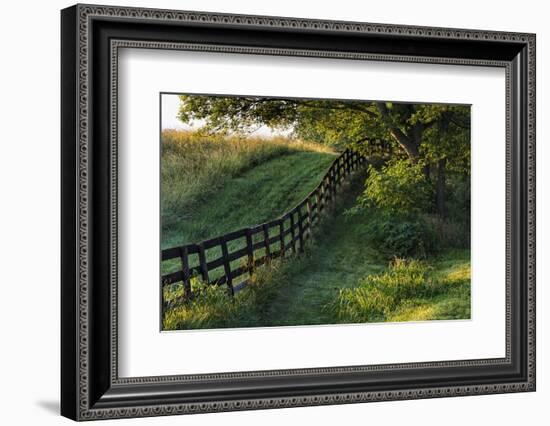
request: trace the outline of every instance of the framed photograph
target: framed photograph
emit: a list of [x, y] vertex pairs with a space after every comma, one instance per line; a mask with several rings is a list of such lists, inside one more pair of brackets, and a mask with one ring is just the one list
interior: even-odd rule
[[77, 5], [61, 11], [62, 87], [62, 368], [61, 413], [69, 419], [84, 420], [535, 391], [535, 34], [531, 34], [86, 5]]

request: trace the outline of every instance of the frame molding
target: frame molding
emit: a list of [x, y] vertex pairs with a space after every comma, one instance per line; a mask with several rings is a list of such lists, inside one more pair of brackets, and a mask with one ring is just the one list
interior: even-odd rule
[[[300, 19], [82, 5], [77, 5], [62, 11], [62, 378], [61, 410], [63, 415], [76, 420], [190, 413], [484, 394], [535, 390], [535, 36], [530, 34]], [[211, 374], [206, 375], [117, 378], [117, 218], [116, 124], [117, 110], [117, 49], [121, 47], [197, 50], [375, 60], [494, 66], [506, 68], [507, 145], [506, 314], [506, 358], [442, 362]], [[241, 386], [235, 390], [236, 378]]]

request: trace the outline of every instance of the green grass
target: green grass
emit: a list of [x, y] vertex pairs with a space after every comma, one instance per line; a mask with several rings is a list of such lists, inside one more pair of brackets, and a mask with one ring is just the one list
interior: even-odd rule
[[[252, 284], [233, 298], [228, 297], [225, 287], [206, 286], [195, 277], [192, 284], [198, 295], [192, 302], [176, 303], [182, 290], [180, 284], [165, 288], [164, 299], [173, 302], [164, 315], [163, 329], [223, 328], [326, 324], [359, 322], [464, 319], [470, 317], [470, 263], [468, 250], [452, 251], [417, 262], [397, 262], [389, 265], [369, 236], [369, 216], [360, 214], [349, 215], [344, 212], [353, 207], [363, 188], [364, 175], [357, 174], [347, 185], [334, 206], [315, 229], [313, 239], [308, 241], [305, 253], [276, 261], [258, 269], [252, 278]], [[316, 186], [334, 159], [336, 154], [312, 144], [301, 143], [294, 145], [287, 139], [267, 140], [257, 139], [249, 146], [240, 139], [221, 139], [206, 147], [193, 136], [177, 134], [185, 141], [185, 150], [178, 151], [172, 147], [162, 155], [169, 153], [171, 165], [163, 167], [163, 247], [191, 243], [273, 219], [297, 204]], [[196, 182], [187, 175], [184, 180], [192, 187], [183, 189], [178, 174], [197, 173]], [[179, 163], [192, 162], [202, 160], [202, 168], [189, 171]], [[163, 262], [163, 273], [178, 268], [179, 262]], [[209, 259], [220, 256], [214, 249], [206, 252]], [[236, 241], [230, 247], [231, 252], [244, 242]], [[222, 166], [226, 157], [232, 166]], [[164, 211], [172, 218], [165, 223]], [[164, 139], [166, 145], [175, 143]], [[181, 187], [175, 191], [171, 184]], [[177, 169], [164, 171], [165, 167]]]
[[257, 137], [245, 139], [237, 136], [203, 136], [199, 133], [183, 131], [165, 130], [162, 135], [162, 179], [161, 184], [162, 248], [195, 242], [271, 219], [291, 208], [314, 188], [337, 154], [320, 145], [280, 137], [266, 138]]
[[273, 261], [268, 265], [259, 269], [251, 278], [247, 287], [233, 298], [228, 297], [226, 287], [206, 285], [197, 278], [192, 279], [192, 290], [196, 296], [193, 300], [179, 303], [178, 298], [181, 294], [181, 287], [176, 286], [165, 290], [164, 299], [174, 304], [165, 311], [163, 319], [163, 329], [168, 330], [255, 327], [262, 326], [262, 316], [263, 307], [268, 306], [273, 297], [277, 295], [280, 289], [278, 285], [284, 265], [282, 261]]
[[432, 262], [397, 259], [391, 262], [387, 270], [379, 274], [369, 275], [361, 279], [356, 287], [341, 290], [338, 296], [331, 304], [331, 308], [339, 322], [355, 323], [391, 321], [413, 321], [470, 318], [470, 263], [467, 257], [468, 253], [464, 251], [447, 254], [443, 259], [436, 259]]

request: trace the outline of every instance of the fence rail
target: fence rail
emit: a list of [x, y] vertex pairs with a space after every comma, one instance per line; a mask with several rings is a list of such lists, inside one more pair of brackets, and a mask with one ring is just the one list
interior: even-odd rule
[[[180, 265], [178, 270], [161, 276], [161, 286], [183, 282], [183, 297], [187, 299], [193, 297], [190, 281], [193, 276], [200, 276], [204, 282], [214, 285], [226, 285], [231, 296], [242, 289], [248, 284], [248, 279], [233, 285], [236, 279], [246, 274], [252, 275], [254, 269], [266, 263], [272, 259], [284, 256], [288, 253], [303, 252], [305, 241], [312, 235], [312, 228], [320, 221], [320, 213], [334, 200], [337, 189], [341, 186], [342, 180], [364, 163], [366, 158], [351, 150], [347, 149], [335, 159], [319, 184], [307, 197], [292, 209], [276, 219], [251, 227], [241, 229], [213, 238], [196, 243], [162, 250], [162, 262], [179, 259]], [[231, 251], [229, 244], [242, 239], [244, 247]], [[208, 261], [207, 250], [214, 250], [222, 254]], [[223, 267], [223, 272], [213, 279], [210, 273]], [[237, 267], [231, 264], [237, 261], [242, 261]]]

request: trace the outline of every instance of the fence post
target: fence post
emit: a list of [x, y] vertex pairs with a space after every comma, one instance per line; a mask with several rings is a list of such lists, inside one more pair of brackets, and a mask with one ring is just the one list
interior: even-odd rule
[[298, 219], [299, 235], [300, 249], [299, 247], [300, 253], [304, 251], [304, 238], [303, 220], [302, 211], [302, 207], [301, 205], [298, 209]]
[[280, 249], [281, 257], [284, 257], [285, 253], [285, 249], [284, 232], [284, 217], [280, 219], [279, 225]]
[[232, 282], [231, 271], [229, 256], [226, 239], [222, 236], [220, 237], [221, 243], [223, 263], [224, 267], [224, 271], [226, 278], [226, 282], [228, 287], [228, 291], [231, 296], [235, 295]]
[[249, 272], [251, 275], [254, 269], [254, 252], [252, 239], [251, 230], [250, 228], [247, 228], [245, 232], [246, 236], [247, 250], [247, 255]]
[[321, 187], [316, 191], [315, 196], [316, 196], [317, 212], [317, 222], [321, 221], [320, 220], [321, 208], [321, 203], [322, 197], [320, 193], [322, 189], [322, 187]]
[[264, 243], [265, 248], [266, 252], [266, 256], [268, 260], [269, 259], [271, 255], [270, 251], [269, 238], [269, 228], [267, 224], [263, 224], [262, 229], [263, 227]]
[[209, 283], [209, 277], [207, 265], [205, 251], [203, 242], [198, 244], [199, 254], [199, 260], [202, 280], [207, 284]]
[[336, 196], [336, 173], [335, 169], [332, 170], [331, 183], [331, 201], [333, 202]]
[[307, 203], [307, 211], [308, 229], [308, 237], [311, 237], [312, 233], [312, 215], [311, 202], [309, 197], [308, 196]]
[[333, 203], [336, 197], [337, 185], [337, 178], [338, 170], [337, 172], [338, 164], [336, 164], [336, 166], [334, 170], [333, 171]]
[[291, 236], [292, 252], [295, 253], [296, 251], [295, 233], [295, 229], [294, 212], [293, 210], [290, 215], [291, 229]]
[[181, 262], [183, 279], [184, 293], [185, 297], [188, 298], [191, 296], [191, 292], [189, 268], [188, 251], [188, 246], [180, 247], [180, 258]]

